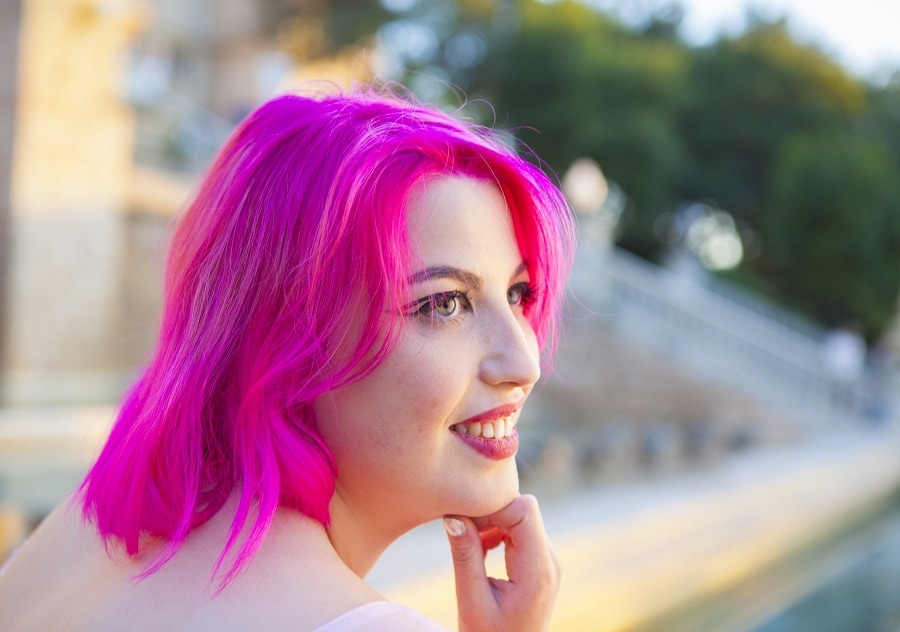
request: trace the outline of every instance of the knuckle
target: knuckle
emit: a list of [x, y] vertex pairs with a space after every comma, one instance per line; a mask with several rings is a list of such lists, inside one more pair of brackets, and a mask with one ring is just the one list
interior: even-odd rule
[[532, 495], [527, 494], [519, 496], [515, 499], [514, 503], [511, 503], [511, 508], [519, 523], [530, 524], [537, 524], [542, 523], [537, 499]]
[[519, 501], [524, 509], [530, 513], [535, 513], [539, 511], [539, 507], [537, 499], [534, 495], [530, 494], [524, 494], [519, 497]]
[[483, 555], [480, 547], [476, 550], [475, 548], [466, 546], [468, 547], [454, 547], [451, 551], [451, 555], [453, 559], [457, 564], [468, 565], [476, 561], [480, 562]]

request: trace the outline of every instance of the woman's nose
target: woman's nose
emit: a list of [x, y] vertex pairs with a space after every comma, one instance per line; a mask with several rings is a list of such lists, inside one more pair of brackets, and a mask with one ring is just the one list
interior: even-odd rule
[[536, 383], [540, 376], [539, 352], [536, 337], [531, 325], [523, 315], [510, 308], [492, 320], [485, 328], [483, 341], [485, 349], [480, 368], [481, 378], [486, 383], [499, 386], [505, 384], [522, 387], [529, 387]]

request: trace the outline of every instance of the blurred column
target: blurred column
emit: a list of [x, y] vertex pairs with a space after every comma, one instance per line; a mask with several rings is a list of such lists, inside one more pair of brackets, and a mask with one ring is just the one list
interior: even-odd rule
[[[4, 327], [7, 310], [7, 280], [8, 230], [11, 200], [12, 156], [16, 115], [17, 74], [19, 54], [19, 35], [21, 15], [21, 0], [6, 0], [0, 4], [0, 332]], [[4, 350], [0, 346], [0, 358]], [[0, 375], [0, 383], [4, 377]]]
[[132, 171], [134, 125], [131, 114], [120, 98], [121, 68], [130, 35], [137, 26], [136, 5], [129, 0], [22, 0], [16, 125], [13, 152], [9, 234], [7, 310], [3, 330], [3, 365], [5, 377], [0, 398], [4, 404], [44, 404], [104, 401], [115, 397], [124, 377], [117, 354], [125, 222]]
[[580, 241], [571, 281], [571, 285], [577, 296], [593, 309], [603, 309], [609, 301], [609, 290], [607, 277], [603, 272], [617, 217], [606, 209], [610, 188], [598, 164], [590, 158], [579, 158], [572, 163], [562, 179], [562, 188], [577, 217]]

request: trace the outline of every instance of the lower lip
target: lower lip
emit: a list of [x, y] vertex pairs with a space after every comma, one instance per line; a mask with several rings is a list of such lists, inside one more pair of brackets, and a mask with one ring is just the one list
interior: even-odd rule
[[513, 433], [502, 439], [487, 439], [480, 437], [474, 437], [470, 435], [463, 435], [456, 432], [452, 433], [469, 447], [487, 457], [496, 460], [503, 460], [508, 459], [514, 456], [518, 450], [519, 436], [517, 428], [513, 428]]

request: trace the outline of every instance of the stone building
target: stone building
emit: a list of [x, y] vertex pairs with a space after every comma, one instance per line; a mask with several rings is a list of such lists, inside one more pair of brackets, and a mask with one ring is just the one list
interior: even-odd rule
[[127, 2], [91, 2], [84, 0], [26, 0], [20, 3], [18, 38], [19, 46], [6, 253], [6, 294], [4, 298], [3, 371], [0, 392], [4, 404], [40, 404], [105, 399], [118, 391], [133, 359], [121, 343], [123, 331], [121, 299], [126, 253], [124, 235], [132, 170], [134, 116], [120, 98], [121, 65], [130, 37], [138, 25], [138, 16]]
[[36, 406], [115, 402], [154, 342], [159, 312], [165, 243], [170, 220], [187, 197], [193, 179], [237, 121], [253, 106], [294, 80], [325, 77], [348, 83], [351, 73], [368, 72], [357, 54], [297, 65], [269, 38], [258, 3], [240, 0], [17, 0], [3, 5], [3, 28], [16, 37], [4, 38], [6, 47], [18, 39], [18, 54], [6, 57], [4, 116], [14, 123], [8, 168], [0, 158], [0, 182], [8, 184], [4, 280], [0, 405]]

